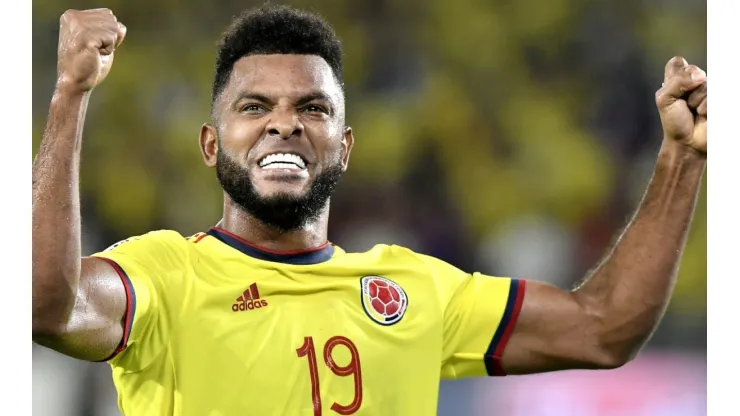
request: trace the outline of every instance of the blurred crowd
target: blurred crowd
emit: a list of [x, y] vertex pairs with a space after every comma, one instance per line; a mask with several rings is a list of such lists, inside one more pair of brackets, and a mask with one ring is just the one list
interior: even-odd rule
[[[572, 287], [599, 260], [631, 216], [649, 180], [662, 135], [653, 96], [662, 81], [664, 64], [676, 54], [706, 69], [706, 4], [698, 0], [609, 1], [565, 0], [482, 1], [478, 0], [295, 0], [289, 4], [318, 11], [331, 22], [343, 41], [348, 119], [357, 139], [349, 168], [332, 203], [330, 239], [348, 251], [363, 251], [378, 243], [395, 243], [441, 258], [465, 270], [547, 281], [564, 288]], [[38, 149], [55, 80], [58, 18], [68, 8], [110, 7], [129, 30], [125, 42], [117, 52], [111, 75], [93, 96], [86, 125], [82, 172], [84, 250], [88, 255], [126, 237], [161, 228], [175, 229], [186, 235], [205, 230], [220, 219], [222, 196], [214, 172], [203, 166], [197, 143], [199, 127], [207, 121], [217, 39], [232, 17], [259, 1], [136, 0], [66, 1], [37, 0], [33, 2], [33, 155]], [[116, 404], [107, 366], [81, 363], [34, 346], [34, 415], [115, 415]], [[667, 317], [650, 344], [653, 351], [675, 350], [692, 357], [703, 357], [706, 340], [706, 191], [704, 187], [682, 264], [679, 283]], [[440, 414], [478, 414], [471, 393], [506, 381], [475, 381], [443, 386]]]

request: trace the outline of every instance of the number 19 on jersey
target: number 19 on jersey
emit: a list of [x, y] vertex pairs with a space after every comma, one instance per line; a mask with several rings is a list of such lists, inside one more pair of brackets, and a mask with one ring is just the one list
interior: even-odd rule
[[[334, 336], [327, 341], [323, 349], [323, 358], [325, 363], [334, 374], [341, 377], [353, 376], [354, 386], [354, 394], [353, 399], [349, 404], [343, 405], [336, 402], [332, 403], [331, 410], [342, 415], [351, 415], [355, 413], [360, 409], [362, 402], [362, 381], [360, 360], [359, 353], [354, 343], [347, 338], [342, 336]], [[295, 351], [299, 358], [307, 357], [309, 373], [311, 384], [313, 407], [315, 416], [322, 416], [322, 401], [320, 389], [320, 380], [319, 380], [315, 345], [312, 337], [305, 337], [303, 345]], [[348, 349], [351, 357], [350, 362], [345, 366], [339, 366], [335, 361], [332, 354], [335, 348], [342, 346]]]

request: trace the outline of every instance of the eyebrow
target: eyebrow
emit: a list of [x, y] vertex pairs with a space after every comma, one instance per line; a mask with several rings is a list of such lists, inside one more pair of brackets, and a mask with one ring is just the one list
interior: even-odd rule
[[[295, 103], [296, 106], [300, 106], [316, 100], [326, 101], [332, 104], [331, 97], [325, 93], [318, 91], [313, 91], [297, 99]], [[270, 104], [274, 101], [262, 94], [249, 92], [245, 92], [240, 94], [239, 94], [234, 103], [240, 102], [244, 100], [252, 100]]]
[[298, 99], [295, 104], [298, 106], [300, 106], [315, 100], [326, 101], [332, 105], [332, 100], [328, 95], [324, 93], [319, 91], [315, 91], [308, 94]]
[[257, 93], [251, 93], [246, 92], [239, 94], [234, 102], [235, 103], [237, 103], [244, 100], [251, 100], [258, 101], [266, 103], [271, 103], [272, 101], [264, 95]]

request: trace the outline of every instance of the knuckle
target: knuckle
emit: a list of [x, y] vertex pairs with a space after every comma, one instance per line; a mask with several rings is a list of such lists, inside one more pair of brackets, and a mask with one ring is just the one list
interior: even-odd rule
[[107, 9], [103, 9], [107, 17], [115, 21], [116, 20], [116, 16], [115, 15], [111, 9], [105, 8]]
[[115, 19], [115, 16], [113, 12], [110, 8], [99, 8], [101, 9], [96, 9], [91, 11], [95, 12], [99, 19], [102, 16], [107, 19], [111, 18]]
[[673, 57], [668, 61], [669, 66], [670, 65], [676, 65], [680, 66], [685, 65], [687, 64], [686, 59], [681, 56], [678, 55]]
[[65, 21], [70, 19], [76, 16], [76, 14], [80, 11], [73, 9], [67, 9], [60, 17], [60, 21]]

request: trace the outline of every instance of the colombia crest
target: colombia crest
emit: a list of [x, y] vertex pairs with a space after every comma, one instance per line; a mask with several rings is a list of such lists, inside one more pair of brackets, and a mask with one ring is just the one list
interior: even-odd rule
[[392, 325], [400, 321], [405, 314], [408, 304], [408, 299], [404, 290], [396, 283], [388, 279], [378, 276], [365, 276], [360, 279], [361, 289], [361, 297], [362, 305], [366, 313], [371, 319], [380, 324], [387, 326]]

